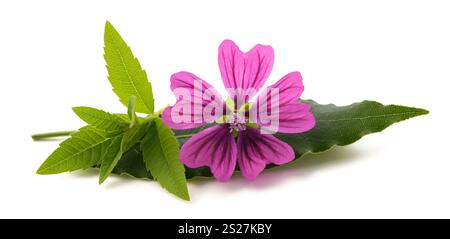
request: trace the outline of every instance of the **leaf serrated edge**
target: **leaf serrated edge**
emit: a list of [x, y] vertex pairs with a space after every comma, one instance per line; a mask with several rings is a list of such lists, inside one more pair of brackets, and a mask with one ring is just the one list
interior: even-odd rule
[[[148, 80], [146, 71], [142, 67], [139, 62], [137, 57], [135, 57], [130, 48], [119, 33], [109, 21], [106, 21], [105, 25], [104, 38], [105, 44], [104, 49], [105, 53], [103, 55], [106, 62], [108, 62], [106, 55], [106, 36], [108, 35], [113, 45], [118, 45], [114, 38], [116, 35], [124, 43], [126, 48], [130, 51], [131, 55], [138, 65], [144, 76], [145, 76], [146, 82], [149, 86], [150, 93], [152, 90], [152, 85]], [[148, 105], [144, 99], [145, 96], [142, 96], [140, 90], [136, 85], [127, 68], [128, 67], [124, 67], [129, 79], [132, 86], [137, 94], [137, 97], [139, 97], [139, 102], [142, 102], [142, 105], [145, 109], [140, 110], [139, 112], [144, 113], [149, 113], [147, 114], [153, 113], [154, 109], [154, 104], [153, 93], [151, 94], [150, 105]], [[118, 95], [120, 95], [116, 87], [112, 86], [113, 91], [115, 92], [121, 102], [125, 105], [127, 105], [127, 99], [124, 99]], [[126, 65], [122, 54], [117, 48], [112, 49], [120, 56], [121, 61], [124, 66]], [[112, 82], [108, 72], [108, 78], [112, 85]], [[109, 71], [110, 66], [106, 65], [107, 70]]]

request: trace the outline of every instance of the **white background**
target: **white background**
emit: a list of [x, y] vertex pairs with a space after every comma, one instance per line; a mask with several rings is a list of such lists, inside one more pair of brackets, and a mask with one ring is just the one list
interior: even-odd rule
[[[16, 1], [0, 1], [0, 95], [1, 101], [0, 133], [0, 217], [25, 218], [223, 218], [446, 218], [450, 217], [450, 159], [448, 155], [449, 111], [448, 83], [450, 79], [450, 7], [447, 1], [271, 1], [121, 1]], [[395, 125], [381, 133], [367, 136], [351, 146], [335, 148], [323, 154], [306, 156], [300, 162], [263, 173], [255, 182], [247, 182], [238, 175], [226, 184], [210, 180], [195, 180], [189, 183], [192, 202], [182, 201], [162, 190], [156, 182], [112, 176], [102, 185], [98, 186], [96, 170], [48, 176], [35, 175], [36, 169], [57, 146], [59, 141], [33, 142], [30, 137], [32, 133], [79, 128], [83, 124], [71, 111], [72, 106], [87, 105], [115, 112], [126, 111], [111, 90], [103, 60], [103, 27], [107, 19], [111, 21], [134, 51], [152, 82], [158, 108], [175, 101], [169, 87], [170, 74], [186, 69], [207, 80], [219, 89], [223, 89], [217, 64], [217, 48], [223, 39], [233, 39], [245, 51], [257, 43], [270, 44], [275, 48], [275, 65], [267, 84], [272, 84], [288, 72], [298, 70], [302, 72], [306, 89], [302, 98], [312, 98], [321, 103], [333, 102], [342, 105], [367, 99], [426, 108], [432, 111], [429, 115], [412, 119]]]

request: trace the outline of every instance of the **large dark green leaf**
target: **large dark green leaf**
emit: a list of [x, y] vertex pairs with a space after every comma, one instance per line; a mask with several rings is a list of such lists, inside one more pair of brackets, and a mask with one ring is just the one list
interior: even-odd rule
[[394, 105], [383, 105], [374, 101], [364, 101], [362, 102], [340, 107], [332, 104], [322, 105], [310, 100], [304, 102], [312, 105], [312, 111], [316, 119], [316, 126], [310, 131], [300, 134], [276, 134], [276, 137], [291, 145], [296, 154], [297, 159], [306, 153], [311, 152], [322, 152], [336, 145], [343, 146], [353, 143], [365, 135], [381, 131], [393, 124], [413, 117], [423, 115], [429, 112], [423, 109]]
[[[342, 146], [350, 144], [358, 140], [365, 135], [372, 133], [379, 132], [393, 124], [410, 118], [426, 114], [429, 112], [423, 109], [394, 105], [383, 105], [377, 102], [371, 101], [367, 101], [339, 107], [332, 104], [324, 105], [319, 104], [311, 100], [303, 101], [310, 104], [314, 115], [316, 119], [316, 124], [314, 128], [307, 132], [299, 134], [276, 134], [275, 136], [287, 143], [294, 149], [297, 159], [309, 152], [321, 152], [327, 150], [336, 145]], [[146, 170], [142, 158], [142, 154], [134, 148], [132, 151], [125, 154], [121, 161], [122, 164], [117, 166], [115, 172], [122, 173], [126, 173], [138, 177], [146, 177], [151, 178], [151, 175], [146, 175], [140, 170]], [[209, 126], [188, 130], [174, 131], [178, 139], [180, 146], [194, 134]], [[211, 177], [211, 171], [206, 167], [192, 169], [187, 167], [185, 173], [188, 179], [196, 176]], [[136, 166], [139, 164], [140, 168]]]

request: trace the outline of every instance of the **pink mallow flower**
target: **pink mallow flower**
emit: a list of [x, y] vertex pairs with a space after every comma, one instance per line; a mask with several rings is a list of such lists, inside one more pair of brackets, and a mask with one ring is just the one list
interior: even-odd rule
[[[307, 131], [313, 128], [315, 124], [315, 119], [308, 104], [299, 102], [299, 98], [304, 89], [300, 72], [291, 72], [261, 93], [253, 104], [247, 103], [264, 84], [272, 69], [274, 60], [274, 53], [272, 47], [258, 44], [247, 53], [243, 53], [232, 40], [226, 40], [220, 45], [218, 60], [223, 82], [233, 103], [232, 110], [210, 84], [191, 73], [187, 72], [174, 73], [171, 78], [171, 88], [177, 97], [175, 105], [166, 109], [162, 115], [163, 122], [173, 129], [185, 129], [196, 128], [215, 121], [217, 125], [205, 129], [195, 135], [183, 144], [180, 153], [180, 159], [187, 167], [194, 168], [208, 165], [214, 176], [221, 181], [229, 181], [238, 163], [242, 175], [249, 180], [255, 179], [263, 170], [267, 164], [284, 164], [294, 160], [295, 154], [292, 148], [272, 135], [261, 131], [267, 126], [267, 122], [274, 120], [276, 127], [267, 127], [268, 131], [286, 133], [299, 133]], [[174, 119], [178, 116], [187, 116], [189, 120], [182, 121]], [[182, 97], [177, 96], [177, 89], [186, 92]], [[204, 111], [210, 112], [209, 116], [205, 115]], [[274, 97], [270, 92], [277, 92]], [[276, 102], [271, 100], [276, 96]]]

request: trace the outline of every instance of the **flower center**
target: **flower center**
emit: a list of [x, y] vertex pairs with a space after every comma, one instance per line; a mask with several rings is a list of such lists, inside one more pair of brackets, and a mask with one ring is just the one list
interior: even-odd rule
[[241, 131], [246, 130], [246, 125], [247, 121], [245, 117], [245, 116], [240, 113], [233, 113], [231, 116], [229, 122], [228, 120], [228, 124], [230, 131], [230, 132], [237, 131]]

